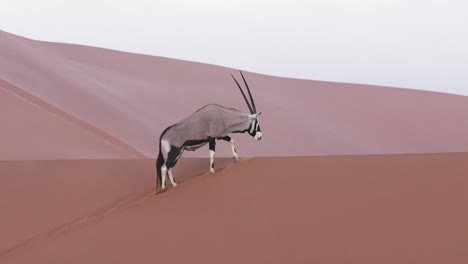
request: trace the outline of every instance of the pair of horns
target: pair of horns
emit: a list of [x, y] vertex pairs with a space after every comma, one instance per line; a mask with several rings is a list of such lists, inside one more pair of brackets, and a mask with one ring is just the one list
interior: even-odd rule
[[242, 73], [242, 71], [240, 71], [240, 73], [241, 75], [248, 92], [250, 98], [251, 104], [249, 102], [243, 90], [235, 78], [231, 73], [231, 75], [238, 87], [241, 92], [244, 99], [251, 113], [252, 114], [256, 113], [256, 109], [254, 101], [248, 85]]

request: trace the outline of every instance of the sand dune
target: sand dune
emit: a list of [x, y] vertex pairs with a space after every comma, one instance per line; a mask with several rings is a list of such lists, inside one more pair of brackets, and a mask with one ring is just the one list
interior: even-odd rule
[[[2, 173], [23, 171], [31, 185], [21, 184], [22, 179], [16, 175], [11, 180], [22, 187], [22, 194], [0, 192], [4, 197], [18, 201], [28, 198], [28, 203], [1, 214], [8, 219], [1, 226], [3, 234], [25, 233], [29, 225], [36, 225], [32, 239], [20, 241], [2, 241], [0, 252], [1, 263], [199, 263], [453, 263], [467, 263], [468, 236], [466, 206], [468, 200], [467, 153], [437, 154], [267, 158], [253, 158], [233, 165], [228, 160], [216, 174], [204, 174], [162, 194], [154, 195], [146, 186], [153, 181], [151, 163], [147, 160], [95, 161], [2, 162], [1, 167]], [[66, 177], [66, 184], [55, 190], [53, 181], [34, 181], [30, 170], [38, 171], [38, 176], [57, 180], [65, 169], [76, 168], [76, 177]], [[183, 160], [179, 172], [189, 169], [196, 174], [204, 170], [205, 160]], [[70, 194], [59, 196], [61, 201], [44, 202], [40, 200], [53, 198], [52, 190]], [[73, 219], [71, 209], [76, 209]]]
[[[158, 136], [164, 128], [183, 118], [205, 104], [215, 103], [247, 110], [230, 76], [235, 70], [217, 66], [83, 46], [34, 41], [0, 31], [0, 78], [1, 106], [0, 119], [2, 130], [0, 160], [102, 158], [131, 158], [154, 157], [157, 152]], [[468, 123], [465, 116], [468, 111], [468, 97], [430, 92], [361, 85], [291, 79], [247, 73], [259, 110], [263, 112], [261, 121], [265, 139], [255, 143], [246, 135], [236, 137], [240, 154], [246, 156], [274, 156], [445, 152], [468, 151]], [[229, 156], [229, 146], [219, 147], [218, 156]], [[206, 149], [185, 155], [206, 157]]]
[[[175, 177], [182, 184], [163, 193], [155, 194], [155, 159], [159, 135], [163, 129], [208, 103], [215, 103], [246, 110], [241, 97], [230, 77], [236, 70], [210, 65], [83, 46], [35, 41], [0, 31], [0, 214], [0, 263], [361, 263], [468, 263], [468, 217], [466, 213], [468, 197], [468, 121], [468, 97], [447, 94], [383, 87], [281, 78], [245, 72], [260, 111], [263, 140], [255, 143], [248, 135], [235, 136], [242, 161], [234, 164], [231, 158], [216, 159], [217, 174], [208, 174], [208, 159], [183, 158], [175, 169]], [[230, 156], [230, 146], [220, 143], [216, 156]], [[431, 152], [461, 152], [440, 154], [357, 155], [391, 153], [427, 153]], [[184, 156], [207, 157], [206, 148]]]

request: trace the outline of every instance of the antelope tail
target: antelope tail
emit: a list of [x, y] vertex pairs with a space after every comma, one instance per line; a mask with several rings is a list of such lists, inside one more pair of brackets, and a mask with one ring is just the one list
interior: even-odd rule
[[164, 164], [164, 158], [161, 149], [161, 138], [159, 141], [159, 152], [158, 157], [156, 163], [157, 178], [156, 179], [156, 189], [157, 189], [161, 186], [162, 182], [162, 174], [161, 169]]

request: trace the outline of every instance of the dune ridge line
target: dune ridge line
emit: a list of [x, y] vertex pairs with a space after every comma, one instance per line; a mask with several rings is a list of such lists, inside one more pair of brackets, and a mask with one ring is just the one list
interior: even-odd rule
[[104, 142], [108, 144], [125, 150], [129, 152], [133, 155], [138, 158], [146, 158], [145, 155], [122, 140], [88, 123], [83, 120], [76, 117], [71, 114], [64, 111], [32, 95], [3, 79], [0, 79], [0, 88], [29, 103], [49, 113], [53, 114], [61, 119], [73, 124], [98, 137]]

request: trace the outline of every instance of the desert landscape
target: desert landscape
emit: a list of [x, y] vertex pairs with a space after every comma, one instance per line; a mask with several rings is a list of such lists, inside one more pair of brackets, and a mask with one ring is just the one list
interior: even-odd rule
[[86, 46], [38, 41], [0, 31], [0, 211], [0, 263], [291, 263], [468, 263], [468, 257], [468, 125], [468, 96], [406, 89], [275, 77], [244, 71], [261, 115], [263, 139], [259, 143], [246, 134], [234, 135], [241, 161], [234, 163], [229, 143], [218, 142], [215, 174], [209, 173], [209, 154], [207, 146], [193, 152], [186, 152], [173, 172], [180, 185], [165, 192], [155, 193], [155, 162], [160, 134], [163, 130], [206, 104], [215, 103], [248, 111], [230, 75], [238, 73], [238, 69]]

